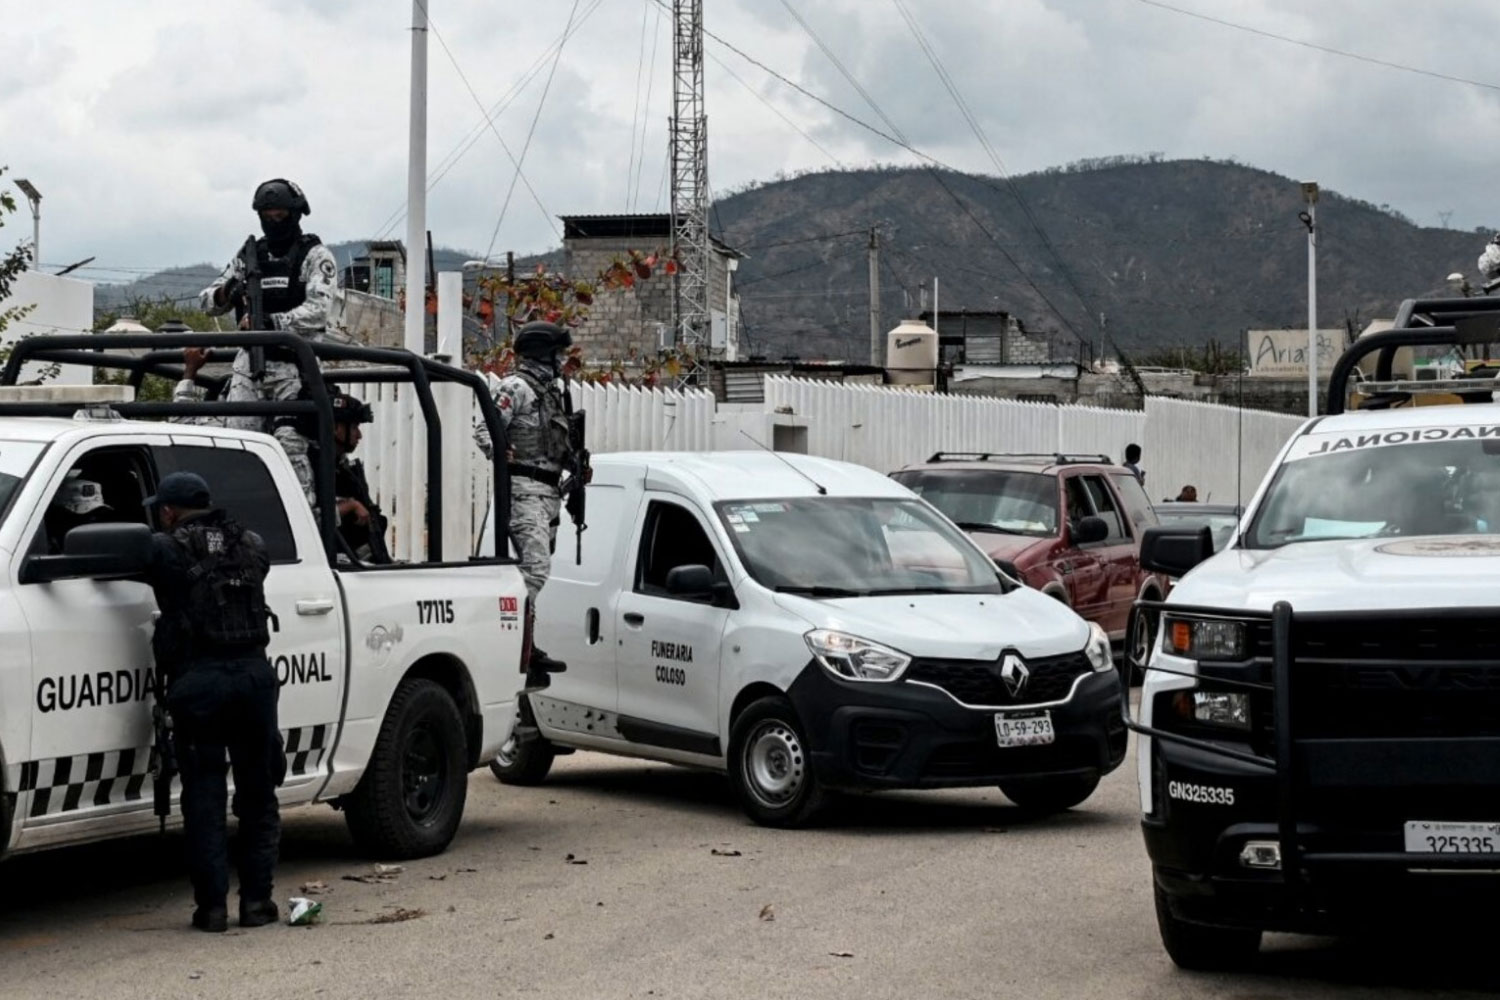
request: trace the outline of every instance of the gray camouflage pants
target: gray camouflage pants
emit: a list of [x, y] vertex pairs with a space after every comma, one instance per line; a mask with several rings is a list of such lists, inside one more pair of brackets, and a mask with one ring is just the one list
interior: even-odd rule
[[520, 569], [532, 604], [550, 575], [550, 564], [561, 506], [561, 496], [554, 491], [544, 493], [516, 492], [512, 494], [510, 526], [511, 540], [517, 554]]
[[[249, 352], [241, 349], [235, 357], [227, 399], [231, 402], [266, 400], [283, 401], [295, 399], [301, 390], [302, 384], [297, 365], [288, 362], [267, 361], [264, 378], [258, 381], [252, 378]], [[317, 507], [312, 468], [309, 455], [310, 441], [293, 427], [279, 426], [271, 431], [289, 459], [310, 506], [316, 513]], [[237, 429], [261, 432], [267, 431], [267, 420], [255, 417], [231, 417], [226, 419], [226, 426]]]

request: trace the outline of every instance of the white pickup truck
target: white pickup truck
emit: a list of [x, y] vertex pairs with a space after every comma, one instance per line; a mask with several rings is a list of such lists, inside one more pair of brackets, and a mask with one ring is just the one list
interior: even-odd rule
[[[417, 562], [375, 567], [341, 557], [305, 500], [287, 457], [271, 436], [215, 426], [126, 420], [121, 415], [215, 414], [216, 404], [115, 403], [86, 408], [20, 387], [0, 391], [0, 770], [0, 852], [25, 852], [151, 830], [156, 827], [149, 764], [153, 742], [150, 640], [157, 608], [150, 587], [136, 579], [152, 519], [142, 503], [163, 475], [180, 469], [196, 472], [208, 481], [216, 503], [265, 539], [273, 563], [265, 585], [273, 627], [269, 656], [282, 684], [279, 708], [288, 772], [278, 796], [285, 806], [323, 801], [343, 810], [358, 845], [384, 858], [414, 857], [443, 850], [455, 834], [465, 806], [467, 772], [491, 759], [511, 733], [520, 678], [525, 590], [517, 569], [504, 561]], [[87, 532], [71, 531], [79, 517], [57, 501], [79, 481], [101, 495]], [[128, 337], [116, 349], [165, 347], [161, 355], [180, 355], [183, 339]], [[446, 376], [442, 368], [423, 360], [433, 382]], [[98, 387], [97, 395], [130, 396], [119, 387]], [[32, 356], [47, 360], [47, 346], [31, 344]], [[371, 361], [390, 366], [392, 351]]]
[[766, 825], [797, 826], [816, 816], [828, 790], [997, 786], [1016, 803], [1039, 812], [1081, 803], [1124, 756], [1126, 736], [1108, 638], [1064, 605], [1005, 576], [982, 550], [934, 508], [888, 477], [849, 463], [762, 452], [595, 455], [580, 562], [571, 543], [557, 546], [551, 579], [537, 600], [537, 642], [568, 665], [544, 690], [527, 690], [517, 735], [493, 766], [504, 782], [542, 781], [556, 753], [586, 748], [726, 771], [748, 815]]

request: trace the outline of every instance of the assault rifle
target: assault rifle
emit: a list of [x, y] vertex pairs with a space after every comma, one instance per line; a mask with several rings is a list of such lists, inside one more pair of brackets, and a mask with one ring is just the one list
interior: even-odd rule
[[[245, 303], [244, 312], [250, 317], [250, 331], [265, 331], [271, 328], [265, 313], [261, 280], [261, 273], [256, 239], [252, 234], [247, 239], [239, 254], [244, 270], [244, 293]], [[249, 352], [252, 379], [259, 381], [265, 378], [265, 351], [263, 347], [250, 347]]]
[[367, 542], [370, 554], [369, 562], [377, 564], [388, 564], [393, 562], [386, 541], [387, 519], [374, 501], [370, 494], [362, 463], [358, 460], [350, 460], [349, 465], [354, 488], [350, 493], [350, 498], [358, 501], [368, 513]]
[[569, 477], [566, 489], [565, 508], [576, 528], [576, 563], [581, 565], [582, 549], [582, 535], [586, 528], [586, 487], [591, 477], [591, 457], [585, 442], [585, 411], [572, 411], [570, 394], [564, 389], [569, 447]]
[[150, 758], [150, 769], [153, 785], [154, 814], [158, 817], [161, 832], [165, 832], [167, 818], [171, 811], [171, 784], [178, 771], [178, 766], [172, 722], [165, 706], [165, 685], [159, 678], [154, 682], [152, 714], [154, 735]]

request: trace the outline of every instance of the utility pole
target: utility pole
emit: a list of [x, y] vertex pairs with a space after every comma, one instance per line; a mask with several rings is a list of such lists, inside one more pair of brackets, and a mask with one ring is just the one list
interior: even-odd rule
[[1315, 182], [1304, 182], [1301, 189], [1308, 208], [1298, 216], [1307, 228], [1308, 273], [1308, 345], [1307, 352], [1308, 374], [1308, 415], [1315, 418], [1318, 414], [1318, 387], [1319, 381], [1316, 306], [1316, 205], [1319, 189]]
[[418, 264], [415, 251], [425, 245], [426, 227], [425, 221], [427, 102], [427, 46], [428, 26], [424, 0], [412, 0], [412, 23], [407, 228], [406, 304], [404, 322], [404, 347], [417, 354], [425, 353], [426, 267]]
[[701, 381], [701, 354], [710, 347], [709, 270], [712, 255], [708, 227], [709, 193], [707, 176], [706, 117], [704, 102], [702, 0], [673, 0], [674, 54], [673, 114], [670, 123], [672, 253], [677, 265], [673, 278], [673, 330], [677, 346], [689, 356], [682, 368], [680, 384], [691, 385]]
[[883, 359], [883, 345], [879, 291], [879, 251], [878, 230], [872, 226], [869, 235], [869, 250], [868, 255], [869, 279], [870, 363], [872, 367], [880, 367]]

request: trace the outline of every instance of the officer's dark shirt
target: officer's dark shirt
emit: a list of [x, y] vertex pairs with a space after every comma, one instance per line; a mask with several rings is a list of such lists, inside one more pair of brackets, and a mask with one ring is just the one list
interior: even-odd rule
[[[188, 572], [191, 567], [189, 553], [165, 531], [152, 534], [152, 543], [144, 576], [147, 583], [152, 587], [160, 612], [153, 635], [152, 644], [158, 669], [168, 678], [175, 676], [194, 661], [209, 658], [233, 659], [263, 653], [263, 647], [251, 646], [226, 647], [210, 645], [194, 637], [185, 610], [189, 604]], [[188, 515], [178, 526], [198, 521], [210, 524], [223, 523], [223, 511], [211, 510], [203, 513]]]

